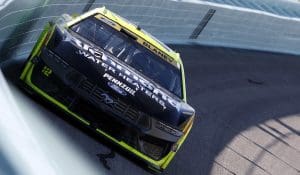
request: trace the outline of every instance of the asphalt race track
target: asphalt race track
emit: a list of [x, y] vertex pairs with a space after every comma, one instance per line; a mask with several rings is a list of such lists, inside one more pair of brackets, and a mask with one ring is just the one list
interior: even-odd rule
[[[225, 48], [187, 45], [183, 46], [171, 46], [181, 53], [184, 62], [187, 80], [187, 86], [188, 102], [196, 109], [197, 117], [190, 135], [164, 174], [175, 175], [240, 174], [262, 174], [295, 175], [300, 174], [300, 121], [299, 117], [300, 107], [300, 56]], [[23, 61], [10, 63], [2, 68], [7, 78], [11, 82], [10, 87], [19, 104], [25, 104], [27, 108], [32, 108], [31, 113], [39, 113], [39, 117], [50, 123], [60, 133], [70, 140], [70, 143], [83, 152], [88, 161], [101, 174], [132, 175], [150, 174], [128, 158], [118, 151], [115, 157], [107, 160], [111, 170], [107, 169], [101, 164], [96, 155], [100, 153], [110, 153], [109, 145], [103, 143], [103, 139], [97, 139], [87, 130], [80, 127], [75, 123], [70, 121], [59, 112], [54, 112], [38, 100], [34, 100], [26, 95], [15, 86], [17, 75]]]

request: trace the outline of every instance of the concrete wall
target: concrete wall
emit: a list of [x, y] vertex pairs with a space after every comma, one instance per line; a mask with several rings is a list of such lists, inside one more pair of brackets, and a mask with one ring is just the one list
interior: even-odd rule
[[[284, 52], [300, 54], [300, 20], [295, 18], [273, 16], [269, 14], [259, 14], [259, 12], [245, 9], [232, 9], [232, 7], [222, 7], [218, 4], [209, 3], [202, 1], [185, 2], [184, 0], [173, 1], [171, 0], [91, 0], [87, 1], [79, 0], [35, 0], [31, 1], [25, 0], [3, 0], [0, 4], [0, 61], [2, 62], [11, 58], [17, 59], [26, 57], [29, 53], [43, 27], [46, 22], [55, 18], [63, 13], [81, 13], [89, 4], [93, 8], [105, 5], [110, 9], [135, 22], [160, 39], [168, 43], [187, 43], [194, 42], [202, 44], [245, 48]], [[188, 38], [206, 13], [211, 8], [217, 11], [198, 38], [192, 40]], [[288, 12], [283, 16], [296, 16], [294, 12], [300, 12], [300, 6], [287, 4], [272, 4], [272, 8], [276, 7], [277, 11]], [[264, 1], [252, 1], [258, 4]], [[262, 6], [268, 7], [268, 3]]]

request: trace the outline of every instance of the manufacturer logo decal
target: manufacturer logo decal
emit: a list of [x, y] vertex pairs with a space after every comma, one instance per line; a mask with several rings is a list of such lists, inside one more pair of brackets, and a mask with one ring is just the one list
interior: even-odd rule
[[118, 93], [124, 96], [125, 96], [128, 94], [124, 91], [126, 90], [124, 90], [115, 84], [111, 82], [106, 83], [108, 84], [108, 86]]
[[114, 103], [113, 99], [107, 94], [104, 93], [100, 94], [102, 101], [108, 105], [114, 104]]
[[107, 73], [106, 73], [102, 76], [105, 78], [111, 83], [116, 86], [114, 90], [118, 88], [119, 89], [120, 89], [125, 92], [126, 90], [126, 92], [131, 94], [133, 96], [135, 95], [136, 91], [131, 88], [119, 80]]

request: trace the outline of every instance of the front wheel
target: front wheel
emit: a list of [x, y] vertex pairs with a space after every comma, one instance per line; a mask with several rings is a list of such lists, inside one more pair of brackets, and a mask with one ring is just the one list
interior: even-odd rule
[[147, 171], [155, 175], [164, 175], [165, 174], [163, 169], [158, 169], [150, 165], [147, 166]]

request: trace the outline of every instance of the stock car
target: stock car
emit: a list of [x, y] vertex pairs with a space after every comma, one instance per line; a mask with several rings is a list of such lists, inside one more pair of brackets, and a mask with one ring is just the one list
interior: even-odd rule
[[103, 7], [94, 9], [76, 17], [64, 14], [54, 22], [47, 23], [23, 68], [20, 77], [23, 86], [32, 93], [44, 99], [99, 134], [143, 161], [153, 171], [162, 172], [171, 161], [191, 130], [195, 114], [194, 108], [187, 104], [186, 97], [185, 76], [183, 64], [179, 54], [171, 49], [137, 25]]

